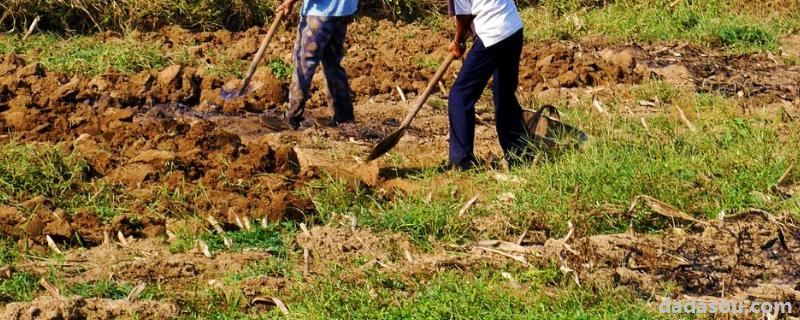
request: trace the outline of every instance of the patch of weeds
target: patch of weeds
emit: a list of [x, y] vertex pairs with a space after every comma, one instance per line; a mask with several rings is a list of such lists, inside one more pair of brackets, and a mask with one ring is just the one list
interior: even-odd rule
[[267, 65], [270, 69], [272, 73], [275, 78], [281, 81], [285, 81], [290, 79], [294, 70], [294, 66], [286, 63], [282, 60], [278, 58], [273, 58], [275, 59], [270, 60]]
[[656, 100], [662, 103], [671, 103], [677, 99], [681, 93], [680, 90], [670, 83], [662, 81], [651, 81], [636, 86], [632, 88], [632, 92], [636, 99], [649, 101]]
[[[225, 290], [207, 289], [207, 290], [195, 292], [195, 294], [182, 305], [181, 315], [179, 319], [192, 319], [235, 320], [253, 319], [252, 316], [242, 312], [242, 307], [247, 304], [247, 297], [239, 290]], [[274, 315], [279, 315], [278, 311], [274, 310]]]
[[19, 251], [17, 249], [13, 240], [0, 237], [0, 267], [6, 265], [13, 264], [19, 255]]
[[[232, 245], [231, 250], [237, 251], [245, 249], [263, 249], [278, 257], [285, 257], [287, 253], [287, 249], [283, 242], [281, 230], [286, 227], [275, 225], [271, 225], [266, 229], [256, 226], [249, 230], [240, 230], [224, 233], [224, 237], [226, 237], [232, 241]], [[215, 233], [207, 233], [200, 236], [206, 243], [211, 251], [226, 250], [223, 235]]]
[[[174, 233], [176, 238], [170, 242], [169, 251], [174, 254], [187, 252], [196, 246], [196, 241], [206, 235], [204, 231], [196, 232], [187, 228], [180, 228], [176, 230], [172, 230]], [[186, 224], [203, 224], [203, 221], [196, 217], [188, 218]]]
[[439, 110], [439, 111], [448, 109], [448, 104], [446, 100], [439, 98], [435, 97], [431, 97], [428, 101], [427, 103], [435, 110]]
[[88, 182], [88, 166], [77, 154], [65, 154], [58, 145], [45, 145], [23, 144], [12, 142], [0, 146], [0, 204], [9, 205], [16, 205], [33, 197], [40, 196], [47, 198], [55, 207], [63, 209], [69, 213], [73, 213], [79, 210], [87, 210], [100, 216], [103, 220], [108, 221], [125, 209], [121, 206], [126, 197], [120, 188], [100, 182]]
[[[398, 279], [385, 274], [371, 274], [366, 283], [349, 283], [333, 277], [316, 284], [313, 290], [304, 291], [293, 297], [296, 301], [292, 305], [292, 314], [305, 319], [523, 319], [639, 319], [657, 317], [655, 313], [649, 310], [645, 302], [622, 290], [596, 290], [568, 287], [554, 295], [546, 295], [538, 290], [515, 290], [509, 287], [506, 280], [499, 276], [488, 273], [475, 274], [450, 272], [437, 273], [431, 280], [413, 279]], [[617, 302], [622, 300], [631, 302], [623, 304]]]
[[800, 66], [800, 56], [785, 56], [787, 57], [783, 57], [783, 62], [790, 66]]
[[270, 258], [265, 260], [252, 263], [246, 267], [244, 271], [239, 272], [229, 276], [227, 280], [235, 282], [256, 278], [264, 276], [271, 277], [288, 277], [293, 275], [292, 267], [287, 260], [280, 258]]
[[384, 10], [388, 11], [391, 17], [402, 19], [411, 20], [420, 16], [419, 13], [420, 7], [417, 1], [413, 0], [380, 0], [381, 4]]
[[162, 187], [158, 188], [156, 194], [147, 206], [148, 210], [169, 216], [173, 216], [188, 219], [195, 217], [201, 213], [196, 211], [198, 205], [209, 201], [208, 194], [205, 187], [201, 184], [193, 185], [186, 184], [184, 180], [179, 185], [173, 188]]
[[86, 164], [74, 155], [65, 155], [55, 147], [11, 143], [0, 146], [0, 183], [3, 187], [0, 191], [2, 199], [10, 199], [19, 196], [43, 196], [51, 198], [65, 198], [64, 196], [78, 188], [85, 178]]
[[330, 223], [332, 218], [337, 214], [350, 214], [351, 208], [358, 207], [369, 206], [371, 199], [370, 194], [367, 190], [360, 188], [353, 188], [347, 182], [327, 177], [329, 178], [312, 181], [303, 191], [303, 196], [310, 198], [314, 204], [317, 211], [316, 218], [323, 223]]
[[615, 1], [601, 5], [587, 5], [570, 1], [542, 1], [540, 6], [531, 6], [521, 10], [523, 19], [526, 23], [526, 38], [538, 40], [571, 39], [602, 34], [609, 42], [625, 42], [633, 39], [646, 42], [683, 40], [701, 44], [723, 45], [736, 51], [773, 50], [777, 48], [775, 41], [776, 36], [796, 30], [797, 24], [796, 13], [791, 10], [772, 12], [768, 17], [741, 9], [741, 3], [721, 1], [688, 1], [678, 2], [656, 1]]
[[382, 230], [407, 233], [418, 244], [425, 246], [431, 238], [446, 241], [459, 241], [468, 237], [468, 217], [457, 217], [459, 203], [454, 201], [438, 201], [429, 203], [421, 196], [399, 196], [390, 201], [386, 201], [379, 196], [371, 194], [368, 190], [360, 189], [353, 190], [345, 181], [327, 179], [312, 183], [307, 192], [315, 203], [320, 220], [324, 223], [331, 223], [330, 218], [336, 214], [354, 215], [361, 224]]
[[86, 298], [103, 298], [117, 300], [125, 298], [132, 290], [134, 288], [129, 285], [105, 280], [98, 280], [98, 281], [78, 283], [67, 285], [66, 292]]
[[215, 77], [226, 78], [240, 78], [244, 75], [244, 71], [247, 67], [247, 62], [242, 60], [236, 59], [221, 53], [210, 51], [209, 56], [213, 57], [213, 63], [208, 66], [208, 74]]
[[38, 284], [39, 278], [30, 274], [22, 272], [17, 272], [7, 279], [0, 280], [0, 302], [25, 302], [33, 300], [35, 294], [39, 286]]
[[775, 35], [761, 27], [749, 25], [728, 25], [720, 27], [715, 34], [723, 44], [728, 47], [733, 47], [752, 46], [767, 49], [772, 49], [776, 48], [777, 44]]
[[[96, 281], [76, 283], [72, 283], [61, 285], [64, 287], [63, 291], [71, 295], [77, 295], [86, 298], [100, 298], [118, 300], [126, 298], [135, 287], [130, 284], [117, 282], [106, 280], [96, 280]], [[146, 286], [139, 296], [139, 300], [151, 300], [163, 298], [165, 295], [159, 283], [153, 284], [151, 283]]]
[[444, 31], [444, 24], [450, 21], [446, 21], [442, 15], [435, 14], [431, 14], [423, 17], [423, 19], [421, 23], [427, 27], [432, 29], [436, 31]]
[[415, 64], [417, 67], [431, 70], [436, 71], [441, 65], [440, 61], [436, 59], [432, 58], [420, 58], [415, 61]]
[[100, 42], [91, 37], [80, 36], [56, 42], [54, 46], [41, 53], [41, 62], [47, 69], [70, 74], [81, 73], [91, 77], [114, 69], [126, 74], [133, 74], [145, 70], [162, 68], [167, 65], [168, 61], [157, 46], [128, 39], [108, 42]]
[[[637, 96], [650, 99], [656, 97], [665, 102], [658, 113], [647, 115], [649, 131], [645, 131], [638, 118], [621, 118], [610, 120], [584, 109], [564, 109], [563, 116], [566, 122], [586, 130], [591, 136], [591, 142], [578, 149], [550, 155], [541, 154], [538, 165], [516, 167], [507, 175], [518, 178], [518, 182], [498, 181], [491, 172], [450, 172], [446, 178], [465, 192], [459, 197], [435, 196], [429, 202], [425, 194], [397, 195], [390, 200], [364, 189], [354, 188], [342, 182], [322, 181], [312, 185], [311, 196], [323, 221], [336, 213], [356, 216], [360, 224], [381, 230], [404, 233], [424, 246], [429, 237], [444, 241], [459, 241], [480, 236], [510, 236], [499, 232], [509, 232], [504, 223], [516, 226], [526, 223], [534, 212], [539, 227], [554, 234], [565, 232], [568, 220], [589, 234], [623, 232], [632, 223], [638, 231], [656, 231], [666, 226], [664, 220], [643, 207], [628, 213], [630, 202], [638, 195], [649, 195], [697, 217], [713, 218], [722, 210], [733, 212], [752, 207], [772, 211], [797, 207], [796, 203], [775, 197], [763, 197], [791, 163], [798, 161], [797, 155], [787, 149], [785, 145], [800, 145], [800, 137], [778, 133], [786, 131], [769, 120], [743, 116], [735, 102], [716, 95], [687, 93], [664, 83], [654, 82], [637, 88]], [[470, 227], [470, 222], [487, 212], [503, 212], [506, 221], [496, 221], [501, 228], [488, 234]], [[481, 193], [481, 201], [463, 217], [458, 216], [459, 209], [470, 195]], [[430, 185], [443, 178], [441, 174], [421, 174], [411, 178], [419, 185]], [[699, 130], [695, 132], [688, 131], [678, 115], [674, 104], [679, 104]], [[504, 193], [514, 194], [514, 200], [504, 203], [497, 198]]]

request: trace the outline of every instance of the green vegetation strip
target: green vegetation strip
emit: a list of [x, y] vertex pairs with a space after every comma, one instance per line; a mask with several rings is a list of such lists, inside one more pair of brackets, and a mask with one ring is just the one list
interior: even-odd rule
[[[443, 174], [432, 168], [410, 178], [419, 186], [438, 186], [407, 196], [397, 196], [388, 201], [383, 196], [364, 189], [354, 189], [344, 182], [318, 181], [308, 190], [324, 223], [336, 213], [354, 214], [360, 223], [378, 229], [406, 233], [423, 245], [432, 239], [448, 242], [508, 237], [500, 230], [475, 229], [475, 220], [499, 217], [514, 226], [525, 226], [531, 218], [551, 232], [564, 232], [569, 220], [590, 235], [625, 231], [631, 224], [640, 231], [662, 230], [665, 222], [643, 208], [627, 212], [632, 200], [639, 195], [649, 195], [701, 218], [715, 218], [721, 211], [729, 213], [752, 207], [777, 212], [800, 213], [800, 201], [794, 198], [784, 199], [770, 190], [786, 169], [799, 159], [794, 149], [786, 146], [800, 146], [798, 130], [782, 128], [779, 114], [757, 114], [744, 116], [735, 102], [713, 95], [692, 93], [656, 81], [635, 88], [633, 93], [640, 99], [658, 99], [664, 103], [654, 115], [646, 117], [647, 130], [638, 118], [608, 118], [593, 112], [572, 108], [563, 108], [567, 121], [587, 130], [592, 136], [591, 141], [581, 149], [557, 155], [543, 155], [538, 165], [517, 168], [503, 177], [491, 172], [448, 172]], [[698, 130], [691, 132], [678, 117], [677, 106], [688, 113]], [[476, 195], [481, 196], [478, 204], [462, 216], [457, 213], [467, 200]], [[613, 114], [624, 114], [622, 102], [612, 100], [604, 102]], [[427, 199], [427, 191], [433, 191], [433, 202]]]
[[44, 197], [50, 201], [54, 207], [62, 209], [69, 213], [74, 213], [81, 209], [98, 215], [102, 220], [109, 221], [125, 209], [121, 207], [125, 197], [119, 186], [98, 182], [90, 181], [88, 167], [84, 161], [75, 154], [65, 153], [59, 146], [32, 144], [23, 144], [13, 142], [0, 145], [0, 205], [22, 207], [22, 203], [36, 197]]
[[[525, 36], [532, 41], [544, 41], [601, 37], [610, 44], [631, 41], [648, 42], [671, 41], [686, 41], [704, 46], [724, 48], [729, 51], [739, 53], [767, 50], [774, 51], [779, 48], [779, 39], [800, 29], [800, 4], [789, 3], [777, 10], [768, 9], [763, 5], [734, 1], [683, 1], [641, 0], [614, 1], [604, 5], [583, 1], [547, 1], [522, 3], [521, 13], [525, 24]], [[0, 54], [17, 53], [32, 61], [40, 62], [49, 70], [73, 74], [79, 73], [92, 76], [112, 70], [130, 74], [150, 69], [159, 69], [171, 64], [206, 66], [202, 61], [191, 61], [186, 48], [160, 48], [151, 43], [141, 42], [128, 37], [106, 41], [92, 36], [82, 36], [69, 33], [58, 35], [45, 33], [32, 36], [25, 44], [15, 35], [0, 35]], [[170, 17], [172, 25], [186, 19], [184, 25], [202, 25], [201, 29], [214, 29], [215, 23], [196, 22], [190, 16], [197, 14], [211, 16], [196, 18], [205, 21], [216, 21], [214, 17], [225, 17], [231, 23], [249, 23], [249, 27], [261, 24], [245, 20], [239, 22], [224, 13], [226, 9], [238, 12], [254, 10], [259, 13], [241, 13], [247, 17], [262, 17], [269, 14], [268, 6], [263, 3], [254, 4], [246, 9], [239, 3], [228, 5], [213, 14], [203, 10], [223, 4], [207, 3], [190, 3], [178, 1], [173, 4], [183, 12]], [[430, 3], [420, 5], [404, 0], [384, 0], [381, 5], [370, 5], [381, 12], [391, 12], [390, 16], [407, 16], [420, 15], [419, 23], [438, 29], [452, 27], [449, 20], [435, 11]], [[208, 70], [208, 74], [224, 77], [240, 77], [248, 62], [221, 53], [208, 52], [217, 62]], [[293, 68], [277, 59], [269, 61], [267, 65], [279, 80], [289, 80]], [[415, 61], [418, 66], [435, 69], [437, 63], [421, 58]], [[24, 7], [33, 5], [34, 1], [19, 1], [17, 5]], [[130, 31], [138, 28], [125, 26], [122, 31]], [[104, 23], [113, 23], [110, 18]]]

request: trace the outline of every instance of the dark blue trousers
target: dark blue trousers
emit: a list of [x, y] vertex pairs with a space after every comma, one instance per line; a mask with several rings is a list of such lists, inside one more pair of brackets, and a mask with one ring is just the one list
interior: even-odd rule
[[476, 160], [473, 152], [475, 125], [475, 105], [481, 96], [489, 80], [493, 76], [493, 97], [496, 115], [496, 127], [501, 147], [507, 157], [522, 149], [525, 145], [522, 109], [515, 94], [518, 86], [519, 63], [523, 44], [523, 30], [519, 31], [502, 41], [487, 48], [483, 44], [481, 40], [477, 39], [466, 58], [449, 95], [450, 149], [450, 163], [456, 166], [467, 168], [475, 164]]

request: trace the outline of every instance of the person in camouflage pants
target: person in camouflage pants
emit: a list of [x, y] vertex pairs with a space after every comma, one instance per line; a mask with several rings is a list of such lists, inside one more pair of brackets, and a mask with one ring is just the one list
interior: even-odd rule
[[[344, 123], [354, 122], [353, 103], [347, 75], [341, 64], [346, 52], [344, 45], [348, 26], [352, 19], [352, 15], [358, 3], [354, 0], [306, 0], [301, 14], [294, 54], [295, 69], [290, 87], [289, 98], [290, 107], [284, 116], [284, 121], [293, 129], [298, 129], [304, 118], [304, 113], [313, 77], [318, 65], [322, 63], [324, 74], [328, 89], [328, 104], [333, 110], [333, 125]], [[293, 6], [295, 0], [287, 0], [278, 10], [288, 10]]]

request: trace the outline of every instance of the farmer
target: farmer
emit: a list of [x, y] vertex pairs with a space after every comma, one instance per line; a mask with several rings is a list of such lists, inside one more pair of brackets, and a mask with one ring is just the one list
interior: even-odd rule
[[515, 95], [518, 85], [519, 64], [523, 42], [523, 25], [513, 0], [449, 0], [449, 14], [455, 15], [456, 25], [455, 38], [448, 49], [457, 59], [463, 56], [467, 48], [466, 43], [470, 31], [476, 33], [472, 47], [454, 83], [449, 96], [450, 147], [449, 158], [452, 167], [464, 170], [476, 166], [476, 159], [473, 152], [475, 125], [475, 106], [482, 94], [490, 78], [493, 77], [493, 98], [496, 114], [496, 128], [501, 146], [508, 160], [512, 162], [526, 144], [524, 137], [525, 129], [522, 116], [522, 109]]
[[[283, 122], [293, 129], [298, 129], [304, 117], [304, 109], [309, 96], [309, 92], [313, 76], [318, 65], [322, 63], [325, 77], [328, 88], [328, 103], [334, 113], [331, 125], [355, 122], [350, 88], [345, 70], [340, 64], [345, 54], [344, 44], [348, 25], [351, 21], [352, 16], [357, 10], [358, 0], [303, 0], [297, 38], [294, 54], [295, 69], [290, 87], [289, 96], [290, 109], [283, 115]], [[277, 9], [285, 14], [289, 14], [298, 0], [285, 0]]]

